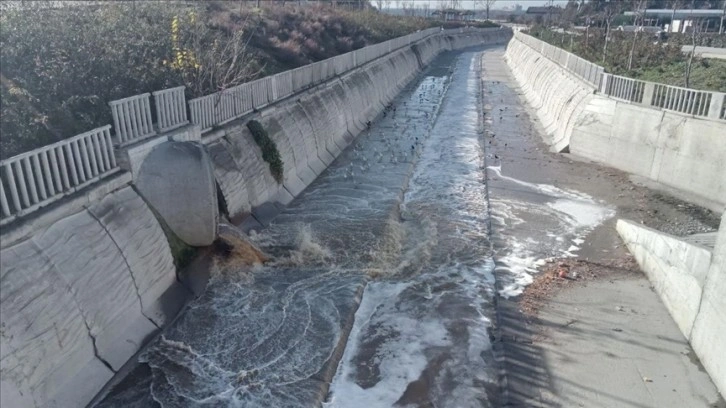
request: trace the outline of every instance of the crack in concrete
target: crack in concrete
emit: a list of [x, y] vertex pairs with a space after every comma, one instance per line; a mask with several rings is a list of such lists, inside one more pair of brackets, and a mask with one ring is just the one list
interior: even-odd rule
[[35, 241], [31, 239], [32, 244], [34, 245], [38, 252], [52, 267], [54, 272], [59, 276], [60, 280], [66, 283], [67, 289], [70, 294], [74, 304], [76, 305], [82, 318], [82, 321], [87, 330], [87, 333], [91, 341], [95, 357], [110, 370], [114, 373], [116, 372], [108, 361], [99, 354], [96, 337], [93, 333], [89, 323], [86, 317], [86, 313], [77, 299], [74, 291], [70, 283], [63, 278], [63, 274], [59, 273], [59, 269], [55, 262], [50, 257], [46, 255], [43, 249]]
[[131, 267], [119, 244], [118, 243], [110, 232], [97, 216], [88, 208], [86, 208], [87, 212], [96, 220], [103, 229], [114, 244], [118, 250], [120, 255], [128, 269], [132, 282], [134, 286], [136, 295], [139, 302], [140, 310], [141, 314], [158, 329], [162, 328], [148, 316], [145, 314], [144, 309], [143, 303], [141, 298], [139, 288], [134, 275]]

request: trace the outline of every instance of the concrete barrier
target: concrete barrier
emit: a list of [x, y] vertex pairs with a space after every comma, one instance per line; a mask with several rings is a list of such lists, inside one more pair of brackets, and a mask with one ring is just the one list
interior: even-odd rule
[[726, 145], [723, 141], [726, 130], [726, 122], [648, 107], [598, 94], [595, 86], [571, 74], [560, 65], [515, 38], [508, 45], [505, 57], [529, 104], [536, 112], [548, 135], [547, 141], [555, 151], [566, 151], [638, 175], [698, 197], [698, 201], [714, 201], [723, 208], [726, 203]]
[[724, 213], [715, 247], [713, 250], [643, 226], [632, 221], [618, 220], [617, 229], [621, 237], [650, 281], [676, 323], [693, 348], [722, 395], [726, 395], [726, 363], [723, 352], [726, 348], [726, 316], [723, 312], [726, 308], [726, 213]]
[[724, 350], [726, 350], [726, 219], [726, 213], [724, 213], [712, 257], [711, 267], [705, 281], [698, 314], [695, 319], [690, 338], [691, 345], [719, 390], [722, 396], [726, 397], [726, 358], [724, 358]]
[[81, 407], [86, 405], [98, 391], [130, 357], [136, 353], [144, 342], [175, 315], [181, 306], [183, 298], [161, 305], [161, 297], [170, 290], [179, 289], [170, 249], [159, 224], [143, 200], [129, 187], [123, 187], [71, 215], [63, 217], [45, 226], [39, 226], [31, 237], [0, 250], [0, 306], [3, 324], [1, 335], [0, 359], [2, 366], [0, 405], [11, 407]]
[[[445, 34], [429, 37], [417, 43], [415, 51], [411, 46], [398, 49], [359, 68], [264, 108], [256, 113], [228, 123], [219, 130], [208, 133], [203, 139], [208, 148], [214, 167], [215, 176], [222, 192], [228, 213], [235, 219], [251, 214], [254, 209], [269, 201], [287, 204], [318, 176], [366, 127], [367, 122], [373, 120], [422, 69], [420, 61], [427, 63], [442, 51], [484, 44], [504, 43], [510, 34], [507, 30], [494, 33], [477, 33]], [[261, 160], [259, 149], [252, 140], [245, 123], [252, 119], [259, 120], [277, 145], [284, 164], [284, 180], [280, 185], [271, 177], [267, 164]], [[312, 75], [322, 78], [329, 74], [328, 70], [339, 70], [336, 63], [313, 64]], [[304, 70], [299, 69], [291, 74], [293, 84]]]
[[191, 246], [208, 246], [216, 239], [219, 218], [215, 177], [209, 156], [201, 143], [166, 141], [153, 149], [141, 166], [138, 177], [135, 183], [139, 191], [180, 239]]
[[654, 289], [660, 296], [676, 323], [684, 334], [689, 338], [701, 301], [701, 297], [707, 275], [711, 266], [711, 252], [708, 248], [686, 242], [676, 237], [657, 231], [627, 220], [618, 220], [617, 229], [624, 242], [650, 280]]

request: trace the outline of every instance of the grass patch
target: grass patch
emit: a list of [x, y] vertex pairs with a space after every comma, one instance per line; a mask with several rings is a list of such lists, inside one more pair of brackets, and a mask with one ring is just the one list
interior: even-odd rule
[[246, 124], [252, 135], [254, 140], [261, 150], [263, 160], [269, 164], [271, 174], [280, 185], [283, 180], [283, 162], [281, 158], [275, 142], [271, 139], [261, 123], [255, 120], [251, 120]]

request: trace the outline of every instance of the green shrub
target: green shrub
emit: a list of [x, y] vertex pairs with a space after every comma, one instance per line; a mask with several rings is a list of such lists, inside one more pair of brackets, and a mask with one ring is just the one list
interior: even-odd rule
[[262, 157], [264, 161], [268, 162], [271, 173], [277, 182], [282, 184], [283, 178], [283, 162], [281, 158], [275, 142], [270, 138], [267, 132], [263, 127], [261, 123], [255, 120], [251, 120], [246, 124], [252, 135], [254, 140], [260, 148], [262, 152]]

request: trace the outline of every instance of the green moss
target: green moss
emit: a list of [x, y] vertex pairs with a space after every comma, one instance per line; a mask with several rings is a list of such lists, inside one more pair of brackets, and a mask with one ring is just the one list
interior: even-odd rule
[[276, 145], [274, 141], [270, 139], [266, 131], [263, 127], [261, 123], [255, 120], [251, 120], [246, 124], [252, 135], [254, 140], [260, 148], [262, 152], [262, 157], [269, 165], [271, 173], [278, 183], [282, 183], [283, 177], [283, 163]]

